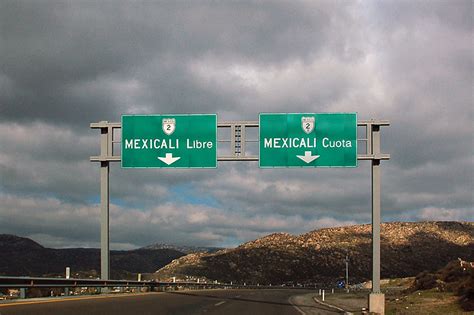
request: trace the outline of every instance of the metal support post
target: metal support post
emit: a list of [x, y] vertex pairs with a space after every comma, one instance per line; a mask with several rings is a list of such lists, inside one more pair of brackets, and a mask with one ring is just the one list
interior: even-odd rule
[[[109, 161], [101, 161], [100, 178], [101, 211], [101, 280], [109, 280], [110, 276], [109, 247], [109, 171], [110, 173], [109, 165]], [[108, 156], [113, 154], [109, 152], [109, 148], [111, 145], [111, 141], [109, 141], [111, 137], [109, 127], [101, 128], [101, 156]]]
[[[381, 193], [380, 188], [381, 185], [380, 180], [380, 160], [374, 159], [372, 162], [372, 171], [371, 169], [372, 177], [372, 230], [373, 238], [372, 249], [373, 253], [372, 270], [372, 278], [373, 282], [372, 291], [374, 293], [380, 293], [380, 232], [381, 210], [380, 212], [381, 204], [380, 197]], [[380, 137], [379, 126], [374, 125], [372, 128], [372, 154], [376, 155], [380, 153]]]
[[100, 187], [101, 193], [101, 280], [109, 280], [109, 265], [110, 267], [109, 260], [109, 162], [101, 162], [101, 189]]
[[[369, 312], [380, 314], [384, 314], [385, 304], [384, 294], [380, 290], [380, 234], [381, 212], [381, 186], [380, 159], [373, 159], [372, 162], [371, 172], [372, 178], [372, 254], [372, 291], [369, 297]], [[371, 124], [369, 128], [371, 132], [369, 136], [371, 139], [371, 154], [378, 157], [380, 154], [380, 126]]]
[[373, 254], [372, 269], [372, 278], [373, 282], [372, 291], [374, 293], [380, 293], [380, 223], [381, 219], [380, 208], [380, 161], [374, 159], [372, 162], [372, 231], [373, 237], [372, 250]]

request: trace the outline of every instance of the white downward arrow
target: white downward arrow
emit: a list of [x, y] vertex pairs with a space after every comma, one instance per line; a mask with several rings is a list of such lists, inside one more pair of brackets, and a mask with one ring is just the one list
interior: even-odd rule
[[159, 157], [157, 158], [168, 165], [170, 165], [172, 164], [181, 158], [182, 157], [174, 157], [173, 158], [172, 153], [167, 153], [166, 152], [165, 157]]
[[305, 154], [303, 155], [297, 155], [297, 157], [306, 163], [310, 163], [320, 157], [319, 155], [314, 155], [314, 157], [311, 153], [311, 151], [305, 151]]

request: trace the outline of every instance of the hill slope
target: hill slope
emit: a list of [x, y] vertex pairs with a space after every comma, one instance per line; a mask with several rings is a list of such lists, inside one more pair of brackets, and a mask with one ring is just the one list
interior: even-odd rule
[[[0, 275], [19, 276], [40, 276], [48, 274], [53, 274], [64, 275], [66, 265], [70, 267], [73, 274], [79, 271], [83, 271], [100, 270], [100, 249], [84, 248], [58, 249], [46, 248], [27, 238], [4, 234], [0, 234]], [[112, 278], [121, 278], [128, 273], [140, 273], [151, 272], [186, 254], [172, 249], [137, 249], [139, 250], [121, 251], [111, 251], [110, 258]]]
[[[351, 282], [366, 280], [371, 278], [371, 225], [360, 225], [347, 227], [320, 229], [298, 236], [282, 233], [277, 233], [243, 244], [237, 248], [224, 250], [211, 254], [192, 254], [179, 258], [156, 272], [155, 277], [161, 279], [173, 276], [196, 276], [223, 281], [240, 281], [249, 283], [278, 284], [290, 281], [297, 282], [325, 282], [344, 277], [346, 251], [349, 255]], [[474, 222], [438, 222], [398, 223], [381, 224], [381, 277], [399, 277], [414, 276], [424, 270], [437, 270], [450, 261], [460, 257], [466, 260], [474, 260]]]
[[195, 246], [177, 245], [160, 243], [156, 243], [151, 245], [150, 245], [140, 248], [147, 250], [152, 249], [156, 250], [157, 249], [172, 249], [186, 254], [197, 253], [213, 253], [223, 249], [225, 248], [215, 247], [209, 247]]

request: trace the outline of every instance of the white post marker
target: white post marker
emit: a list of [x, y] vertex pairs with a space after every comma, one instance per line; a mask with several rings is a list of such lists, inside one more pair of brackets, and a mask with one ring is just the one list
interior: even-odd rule
[[138, 273], [137, 280], [137, 281], [141, 281], [141, 273]]
[[[70, 267], [66, 267], [65, 276], [66, 279], [70, 279]], [[67, 286], [64, 290], [65, 297], [66, 296], [70, 295], [69, 294], [69, 289]]]
[[176, 281], [176, 277], [172, 277], [172, 282], [175, 283]]
[[325, 290], [322, 290], [322, 301], [325, 301]]
[[319, 289], [319, 296], [321, 296], [322, 291], [323, 290]]

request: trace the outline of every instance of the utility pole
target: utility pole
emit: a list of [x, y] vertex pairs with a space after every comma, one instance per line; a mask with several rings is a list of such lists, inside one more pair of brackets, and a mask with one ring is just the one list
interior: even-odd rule
[[345, 263], [345, 285], [346, 291], [348, 294], [349, 290], [349, 272], [348, 267], [349, 261], [348, 254], [346, 254]]

